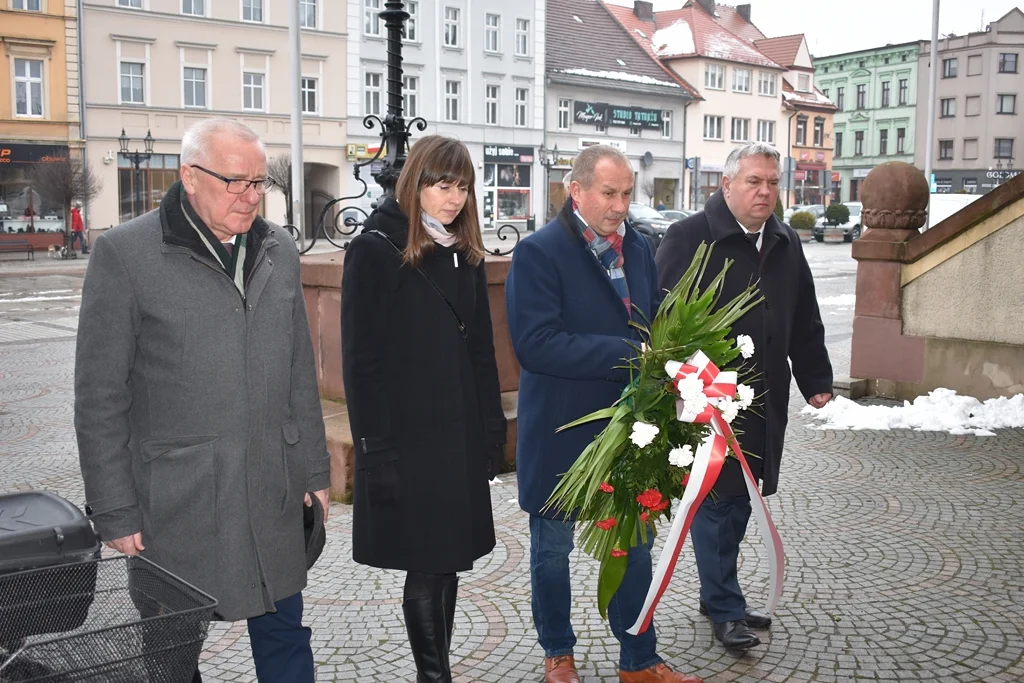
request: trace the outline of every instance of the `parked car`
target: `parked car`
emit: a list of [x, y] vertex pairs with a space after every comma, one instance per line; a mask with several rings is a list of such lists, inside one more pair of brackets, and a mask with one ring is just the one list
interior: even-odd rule
[[675, 210], [667, 209], [659, 212], [663, 217], [673, 222], [676, 222], [688, 217], [696, 213], [695, 211], [687, 210]]
[[813, 214], [816, 219], [823, 217], [825, 212], [825, 206], [821, 204], [805, 205], [807, 204], [798, 204], [790, 207], [784, 211], [783, 218], [784, 222], [788, 223], [793, 214], [797, 212], [808, 212]]
[[844, 204], [849, 210], [850, 214], [848, 222], [838, 225], [827, 225], [824, 216], [818, 218], [812, 233], [815, 240], [819, 242], [825, 241], [826, 234], [835, 235], [842, 234], [844, 242], [852, 242], [860, 237], [862, 230], [862, 224], [861, 220], [862, 202], [848, 202]]
[[628, 208], [628, 219], [631, 226], [646, 237], [654, 252], [656, 252], [668, 227], [672, 225], [675, 221], [668, 219], [652, 207], [633, 201]]

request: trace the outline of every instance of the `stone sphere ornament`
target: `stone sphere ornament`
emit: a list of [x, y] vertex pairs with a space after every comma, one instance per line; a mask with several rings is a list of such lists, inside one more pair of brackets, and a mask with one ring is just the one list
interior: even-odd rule
[[863, 182], [860, 193], [862, 204], [862, 221], [866, 229], [917, 230], [926, 223], [930, 193], [929, 185], [921, 170], [906, 162], [894, 161], [879, 165], [870, 172]]

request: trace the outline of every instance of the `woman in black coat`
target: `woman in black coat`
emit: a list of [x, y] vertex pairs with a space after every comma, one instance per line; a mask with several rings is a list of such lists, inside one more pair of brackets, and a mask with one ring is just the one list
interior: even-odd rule
[[395, 197], [385, 197], [347, 249], [343, 273], [341, 312], [343, 373], [356, 456], [353, 492], [353, 557], [360, 564], [407, 571], [403, 609], [420, 682], [451, 681], [448, 657], [457, 590], [457, 572], [471, 569], [474, 561], [490, 552], [495, 544], [489, 485], [501, 463], [506, 431], [493, 344], [483, 248], [474, 193], [475, 172], [469, 152], [460, 141], [428, 135], [413, 146], [398, 181]]

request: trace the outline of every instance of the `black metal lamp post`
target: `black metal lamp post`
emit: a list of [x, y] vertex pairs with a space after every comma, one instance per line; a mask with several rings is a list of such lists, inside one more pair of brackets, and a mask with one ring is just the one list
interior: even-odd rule
[[154, 140], [149, 129], [143, 141], [145, 151], [129, 151], [129, 145], [130, 139], [123, 128], [119, 139], [120, 151], [134, 166], [134, 176], [133, 217], [140, 215], [142, 206], [141, 183], [141, 175], [140, 166], [143, 161], [148, 161], [153, 153]]
[[[540, 148], [540, 163], [545, 168], [544, 191], [545, 221], [553, 219], [550, 209], [550, 199], [549, 195], [550, 183], [550, 169], [558, 164], [558, 148], [557, 143], [550, 150], [543, 147]], [[556, 214], [559, 207], [555, 207]]]

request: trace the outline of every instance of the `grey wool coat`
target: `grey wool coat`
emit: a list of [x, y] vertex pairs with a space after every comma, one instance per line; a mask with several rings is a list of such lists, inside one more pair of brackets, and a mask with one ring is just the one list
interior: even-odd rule
[[244, 298], [192, 229], [174, 218], [181, 205], [166, 198], [161, 208], [117, 227], [95, 240], [84, 284], [76, 355], [75, 420], [88, 513], [105, 541], [142, 531], [143, 556], [218, 599], [218, 618], [234, 621], [274, 611], [274, 603], [304, 589], [306, 578], [302, 509], [305, 493], [328, 488], [330, 467], [296, 247], [285, 232], [257, 218], [251, 239], [257, 243]]

